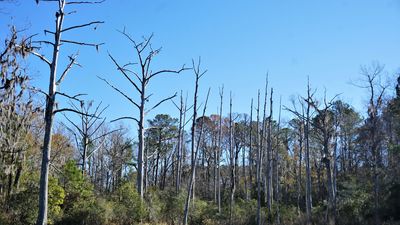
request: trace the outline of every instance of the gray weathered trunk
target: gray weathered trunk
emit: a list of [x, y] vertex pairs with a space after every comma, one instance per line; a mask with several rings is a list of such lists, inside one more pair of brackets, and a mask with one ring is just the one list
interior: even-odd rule
[[138, 161], [137, 170], [138, 168], [137, 175], [137, 188], [141, 201], [143, 201], [144, 195], [144, 178], [143, 174], [144, 168], [144, 153], [143, 155], [144, 147], [144, 134], [145, 110], [146, 94], [145, 96], [146, 90], [146, 80], [145, 78], [141, 84], [141, 95], [139, 113], [138, 134]]
[[220, 175], [221, 177], [220, 166], [220, 158], [222, 146], [222, 116], [223, 98], [223, 88], [222, 86], [220, 93], [220, 105], [219, 126], [218, 135], [217, 162], [217, 173], [218, 197], [217, 195], [218, 201], [218, 212], [221, 213], [221, 187], [220, 182], [221, 180]]
[[256, 167], [256, 174], [257, 192], [257, 225], [261, 225], [261, 167], [262, 161], [260, 143], [259, 125], [260, 97], [260, 93], [258, 90], [258, 96], [257, 111], [257, 115], [256, 134], [257, 156]]
[[304, 133], [306, 156], [305, 154], [306, 168], [306, 216], [307, 224], [311, 224], [311, 210], [312, 206], [311, 187], [311, 179], [310, 158], [309, 137], [309, 133], [310, 127], [309, 129], [310, 119], [310, 106], [311, 108], [309, 101], [311, 97], [310, 88], [309, 84], [308, 82], [307, 95], [307, 101], [306, 118], [305, 129]]
[[43, 145], [42, 158], [40, 178], [39, 201], [39, 210], [36, 225], [47, 225], [48, 201], [48, 182], [50, 162], [51, 149], [52, 133], [54, 118], [54, 112], [56, 97], [56, 80], [57, 68], [61, 38], [61, 32], [63, 23], [64, 13], [64, 5], [61, 5], [56, 15], [56, 31], [54, 37], [54, 43], [53, 54], [50, 71], [50, 76], [49, 85], [48, 96], [46, 100], [45, 119], [45, 131]]
[[233, 128], [232, 111], [232, 94], [230, 94], [230, 103], [229, 122], [229, 149], [230, 155], [231, 183], [230, 203], [230, 224], [232, 224], [233, 211], [234, 205], [234, 198], [236, 187], [235, 183], [236, 177], [236, 172], [235, 165], [236, 167], [235, 158], [235, 148], [233, 142], [233, 132], [234, 126]]
[[266, 161], [267, 159], [266, 166], [267, 166], [266, 171], [266, 176], [267, 182], [266, 180], [267, 185], [266, 192], [266, 200], [268, 211], [267, 218], [268, 216], [268, 221], [272, 222], [271, 221], [272, 217], [272, 203], [273, 195], [272, 197], [273, 192], [272, 187], [273, 187], [272, 182], [273, 167], [272, 162], [272, 150], [273, 152], [272, 145], [272, 123], [273, 103], [273, 90], [271, 87], [270, 100], [270, 111], [268, 119], [267, 143], [267, 152]]

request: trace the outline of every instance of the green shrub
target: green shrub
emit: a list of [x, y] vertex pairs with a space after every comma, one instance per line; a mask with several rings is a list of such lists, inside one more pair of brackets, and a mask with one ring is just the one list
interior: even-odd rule
[[362, 224], [366, 224], [366, 220], [372, 216], [372, 208], [371, 210], [372, 202], [372, 195], [367, 191], [371, 188], [369, 184], [362, 186], [357, 183], [356, 179], [348, 179], [348, 181], [341, 184], [338, 200], [339, 203], [337, 207], [338, 213], [337, 219], [339, 224], [346, 224], [353, 225]]
[[186, 193], [187, 192], [183, 191], [177, 194], [176, 192], [171, 190], [172, 191], [164, 191], [160, 196], [162, 203], [163, 201], [162, 215], [162, 219], [169, 224], [180, 224], [183, 220], [183, 212], [185, 205], [186, 197]]
[[[17, 193], [13, 194], [10, 205], [12, 217], [11, 223], [16, 225], [21, 224], [27, 225], [31, 224], [35, 224], [38, 212], [38, 201], [39, 189], [38, 185], [39, 181], [39, 177], [37, 173], [30, 173], [25, 175], [22, 180], [23, 184], [22, 185], [26, 188]], [[61, 206], [64, 202], [65, 193], [63, 188], [58, 184], [58, 180], [53, 177], [49, 177], [49, 181], [48, 210], [48, 224], [54, 224], [56, 220], [62, 216]]]
[[135, 224], [141, 221], [141, 219], [145, 218], [146, 213], [144, 205], [141, 201], [136, 189], [132, 183], [126, 183], [122, 184], [117, 190], [114, 200], [115, 204], [114, 208], [115, 220], [113, 220], [119, 224], [128, 225]]
[[109, 225], [114, 217], [113, 204], [99, 197], [94, 201], [85, 202], [83, 201], [76, 202], [74, 205], [64, 216], [57, 224], [60, 225], [82, 225], [86, 224], [95, 225]]

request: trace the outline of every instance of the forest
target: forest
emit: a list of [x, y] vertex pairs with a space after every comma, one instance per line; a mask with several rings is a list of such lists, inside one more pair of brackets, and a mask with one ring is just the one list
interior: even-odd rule
[[[37, 7], [47, 4], [54, 4], [54, 28], [43, 28], [46, 39], [39, 39], [36, 34], [43, 31], [23, 30], [11, 25], [3, 32], [0, 49], [0, 225], [51, 225], [214, 224], [242, 225], [246, 224], [303, 225], [319, 224], [338, 225], [400, 225], [400, 73], [391, 74], [382, 63], [374, 62], [360, 66], [359, 80], [352, 88], [364, 90], [366, 107], [359, 110], [342, 99], [340, 93], [330, 96], [323, 89], [315, 87], [312, 80], [305, 80], [302, 94], [293, 97], [290, 104], [285, 106], [270, 81], [271, 74], [266, 74], [262, 89], [255, 90], [256, 95], [248, 100], [247, 111], [235, 112], [234, 92], [239, 95], [241, 90], [228, 90], [222, 83], [217, 90], [211, 89], [204, 79], [209, 73], [201, 58], [197, 57], [182, 66], [157, 68], [152, 64], [162, 50], [152, 46], [153, 34], [137, 39], [124, 29], [115, 31], [120, 33], [120, 38], [128, 41], [131, 55], [136, 61], [130, 62], [102, 49], [104, 43], [87, 40], [64, 39], [64, 34], [100, 28], [105, 21], [96, 20], [65, 26], [64, 22], [74, 17], [75, 7], [92, 7], [104, 1], [36, 0]], [[66, 49], [78, 51], [84, 48], [93, 48], [108, 58], [109, 66], [130, 88], [128, 92], [117, 82], [99, 74], [94, 74], [103, 85], [103, 92], [117, 93], [120, 98], [114, 100], [131, 106], [135, 109], [131, 114], [110, 120], [105, 116], [109, 106], [80, 93], [69, 93], [67, 88], [59, 88], [65, 79], [74, 79], [72, 68], [85, 66], [79, 63], [78, 53], [67, 56], [61, 64], [60, 59]], [[169, 87], [174, 94], [156, 99], [149, 90], [155, 80], [182, 74], [193, 78], [189, 93]], [[43, 64], [46, 70], [40, 72], [47, 80], [48, 90], [40, 89], [31, 83], [33, 76], [28, 63], [34, 61]], [[175, 110], [173, 114], [159, 110], [164, 104], [172, 104]], [[218, 110], [208, 108], [211, 101], [218, 103]], [[289, 120], [281, 119], [284, 113], [291, 116]]]

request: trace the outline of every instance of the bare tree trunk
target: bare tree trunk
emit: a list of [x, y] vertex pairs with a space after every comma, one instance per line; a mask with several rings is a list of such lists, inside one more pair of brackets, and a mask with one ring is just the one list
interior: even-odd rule
[[267, 214], [267, 218], [268, 217], [270, 209], [270, 205], [268, 205], [268, 198], [270, 197], [269, 193], [270, 194], [267, 190], [268, 186], [267, 182], [269, 173], [269, 162], [268, 155], [267, 151], [269, 150], [268, 147], [267, 126], [267, 108], [268, 86], [268, 74], [267, 74], [265, 82], [264, 98], [263, 113], [262, 123], [261, 136], [260, 142], [261, 156], [262, 162], [264, 159], [265, 165], [265, 171], [264, 175], [262, 171], [263, 167], [261, 163], [260, 173], [262, 177], [263, 181], [264, 201], [267, 205], [268, 210]]
[[[186, 160], [186, 154], [187, 154], [185, 146], [185, 132], [186, 118], [186, 114], [188, 110], [187, 107], [187, 95], [186, 97], [184, 106], [183, 121], [182, 132], [181, 150], [182, 156], [180, 160], [181, 160], [180, 165], [180, 171], [183, 171], [182, 169], [184, 161]], [[179, 178], [181, 184], [182, 182], [182, 172], [181, 173]]]
[[[138, 160], [137, 167], [138, 171], [137, 172], [137, 189], [141, 200], [143, 201], [144, 195], [144, 191], [143, 187], [144, 181], [143, 176], [144, 166], [143, 161], [144, 163], [144, 153], [143, 155], [144, 147], [144, 133], [145, 113], [146, 91], [147, 80], [145, 79], [144, 80], [141, 84], [140, 103], [139, 108], [139, 112], [138, 133], [138, 153], [137, 162]], [[143, 78], [146, 78], [145, 77], [143, 74]]]
[[306, 156], [305, 155], [306, 167], [306, 213], [307, 225], [311, 224], [311, 219], [312, 221], [311, 215], [312, 201], [311, 192], [312, 194], [311, 187], [311, 177], [310, 162], [310, 158], [309, 137], [309, 133], [310, 127], [309, 129], [310, 119], [310, 109], [311, 105], [310, 105], [309, 101], [311, 98], [311, 92], [309, 82], [308, 80], [307, 91], [307, 101], [306, 118], [305, 129], [304, 133]]
[[[300, 212], [300, 208], [302, 191], [302, 164], [303, 158], [302, 160], [303, 145], [304, 131], [303, 133], [304, 127], [304, 120], [302, 119], [300, 120], [299, 135], [299, 157], [298, 182], [298, 190], [297, 203], [299, 212]], [[304, 118], [304, 113], [303, 104], [302, 107], [302, 115]]]
[[182, 146], [181, 142], [183, 141], [182, 138], [182, 127], [184, 122], [183, 119], [183, 115], [184, 105], [182, 91], [181, 92], [180, 98], [179, 117], [179, 125], [178, 132], [177, 151], [177, 159], [175, 183], [176, 189], [176, 193], [179, 193], [180, 189], [180, 185], [181, 169], [181, 158]]
[[[276, 193], [276, 197], [275, 195], [276, 201], [275, 203], [276, 207], [276, 223], [279, 225], [280, 223], [280, 208], [279, 204], [281, 199], [280, 198], [280, 185], [279, 162], [279, 150], [278, 152], [280, 145], [280, 129], [281, 109], [281, 98], [280, 100], [279, 112], [278, 123], [278, 127], [276, 141], [275, 160], [276, 170], [275, 168], [276, 174], [276, 188], [275, 186]], [[272, 99], [272, 95], [271, 93], [271, 97]]]
[[[122, 95], [139, 110], [139, 119], [132, 117], [123, 117], [113, 120], [114, 121], [125, 119], [130, 119], [135, 121], [138, 126], [138, 142], [137, 188], [141, 200], [143, 203], [144, 191], [144, 166], [146, 158], [144, 158], [144, 141], [145, 119], [145, 115], [163, 103], [176, 97], [176, 92], [175, 94], [160, 101], [151, 108], [146, 110], [145, 106], [152, 94], [147, 95], [146, 90], [147, 86], [152, 78], [162, 74], [171, 73], [178, 74], [188, 68], [183, 67], [178, 70], [173, 70], [165, 69], [154, 72], [151, 70], [150, 65], [154, 56], [155, 51], [159, 52], [161, 49], [153, 50], [150, 43], [153, 36], [152, 34], [149, 38], [145, 38], [143, 42], [138, 43], [128, 34], [124, 32], [120, 32], [129, 39], [133, 43], [139, 62], [140, 72], [133, 72], [126, 69], [125, 66], [120, 66], [110, 53], [109, 56], [122, 74], [140, 95], [140, 103], [136, 102], [121, 90], [111, 84], [106, 80], [99, 77], [111, 87]], [[129, 75], [140, 77], [137, 81], [132, 80]], [[146, 56], [143, 55], [146, 49], [150, 49]]]
[[220, 183], [221, 179], [220, 162], [220, 158], [222, 146], [222, 118], [223, 96], [223, 92], [224, 88], [222, 85], [222, 88], [220, 90], [220, 107], [219, 124], [218, 139], [217, 165], [217, 174], [218, 192], [218, 212], [221, 213], [221, 187]]
[[[82, 169], [82, 174], [85, 174], [86, 167], [86, 163], [88, 146], [88, 138], [85, 134], [82, 141], [83, 142], [83, 146], [82, 159], [82, 164], [81, 171]], [[87, 130], [87, 126], [86, 129], [84, 130]]]
[[248, 154], [249, 166], [249, 185], [247, 190], [247, 185], [246, 188], [246, 198], [247, 200], [250, 199], [250, 194], [248, 193], [248, 189], [252, 190], [252, 129], [253, 109], [253, 99], [251, 99], [250, 116], [249, 127], [250, 125], [249, 134], [249, 150]]
[[337, 132], [335, 135], [334, 151], [333, 158], [334, 162], [333, 163], [333, 190], [334, 194], [333, 205], [334, 221], [336, 221], [336, 212], [337, 194], [337, 174], [338, 170], [337, 165], [337, 147], [338, 143], [337, 136]]
[[242, 152], [242, 174], [244, 181], [244, 188], [245, 198], [247, 202], [249, 200], [248, 191], [248, 186], [246, 172], [246, 165], [245, 161], [246, 151], [246, 146], [244, 146]]
[[258, 90], [258, 94], [257, 113], [257, 120], [256, 133], [257, 153], [256, 173], [257, 191], [257, 225], [261, 225], [261, 178], [261, 167], [262, 161], [260, 143], [259, 125], [259, 121], [260, 101], [260, 93]]
[[148, 181], [148, 175], [149, 171], [148, 166], [148, 150], [146, 147], [144, 150], [144, 157], [146, 160], [144, 162], [144, 186], [143, 188], [145, 193], [147, 191]]
[[[190, 180], [188, 186], [188, 191], [185, 204], [183, 224], [186, 225], [188, 224], [189, 205], [190, 205], [191, 195], [194, 197], [194, 192], [195, 173], [197, 156], [199, 148], [199, 144], [201, 139], [203, 128], [204, 121], [202, 121], [201, 126], [199, 137], [196, 146], [195, 135], [196, 130], [197, 108], [197, 98], [198, 92], [199, 80], [207, 71], [201, 72], [200, 69], [200, 58], [197, 66], [197, 68], [193, 60], [193, 69], [195, 73], [196, 77], [195, 81], [194, 102], [193, 107], [192, 130], [191, 139], [192, 137], [191, 148], [193, 154], [191, 162], [191, 173]], [[203, 120], [205, 114], [208, 98], [210, 92], [210, 88], [208, 91], [206, 100], [203, 111]]]
[[272, 181], [273, 168], [272, 161], [272, 123], [273, 103], [273, 90], [271, 87], [270, 100], [270, 114], [268, 118], [268, 122], [267, 141], [267, 156], [266, 160], [267, 160], [266, 164], [267, 168], [266, 170], [267, 186], [266, 194], [267, 202], [268, 213], [267, 215], [268, 221], [272, 222], [272, 203], [273, 195], [272, 197], [273, 192], [272, 187], [273, 186]]
[[231, 184], [230, 203], [230, 224], [232, 224], [232, 220], [234, 204], [234, 197], [236, 186], [235, 187], [236, 174], [236, 170], [235, 165], [236, 167], [235, 158], [235, 151], [233, 141], [233, 130], [234, 128], [232, 116], [232, 93], [230, 93], [230, 104], [229, 123], [229, 147], [230, 157], [231, 177]]
[[59, 5], [59, 10], [56, 14], [56, 30], [54, 36], [54, 41], [53, 56], [50, 68], [50, 75], [48, 95], [46, 102], [45, 117], [45, 131], [43, 145], [42, 158], [40, 178], [39, 201], [39, 207], [38, 216], [36, 224], [39, 225], [47, 225], [48, 203], [48, 182], [50, 162], [51, 147], [52, 135], [53, 124], [54, 118], [54, 112], [56, 93], [56, 78], [57, 68], [61, 38], [61, 32], [63, 24], [64, 14], [64, 9], [65, 3], [63, 0], [61, 5]]
[[217, 144], [215, 140], [215, 137], [213, 137], [213, 157], [214, 162], [213, 169], [213, 185], [214, 199], [214, 203], [217, 204], [218, 202], [217, 178], [218, 168], [218, 148]]

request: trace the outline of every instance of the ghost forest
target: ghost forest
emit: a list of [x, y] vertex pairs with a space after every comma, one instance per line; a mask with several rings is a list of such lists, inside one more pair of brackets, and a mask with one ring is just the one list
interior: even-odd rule
[[[46, 4], [56, 4], [55, 21], [53, 29], [44, 30], [47, 39], [42, 40], [11, 25], [0, 47], [0, 224], [9, 225], [45, 224], [98, 225], [163, 224], [341, 224], [400, 224], [400, 77], [388, 83], [382, 82], [387, 74], [383, 64], [371, 63], [360, 67], [361, 82], [355, 88], [365, 88], [366, 112], [360, 112], [336, 96], [319, 95], [311, 80], [305, 82], [304, 94], [293, 98], [291, 105], [282, 105], [266, 75], [264, 87], [248, 103], [248, 112], [233, 113], [234, 100], [231, 91], [225, 90], [222, 84], [218, 90], [212, 90], [219, 109], [214, 114], [206, 115], [207, 106], [211, 99], [210, 90], [201, 79], [208, 74], [199, 57], [194, 59], [189, 66], [153, 70], [151, 62], [161, 50], [152, 48], [152, 35], [136, 40], [126, 30], [119, 31], [122, 39], [127, 39], [133, 50], [130, 54], [137, 60], [134, 64], [121, 60], [108, 52], [109, 66], [131, 86], [131, 92], [124, 92], [117, 83], [98, 75], [106, 91], [119, 93], [121, 101], [127, 102], [138, 110], [129, 115], [109, 121], [104, 116], [107, 106], [98, 102], [83, 99], [83, 95], [62, 92], [60, 86], [73, 67], [80, 67], [77, 54], [69, 55], [66, 66], [59, 64], [59, 57], [65, 48], [102, 48], [104, 44], [64, 39], [63, 34], [95, 27], [101, 28], [103, 21], [94, 21], [64, 27], [64, 22], [74, 16], [74, 7], [81, 5], [92, 6], [103, 1], [36, 0], [37, 7]], [[194, 77], [192, 99], [182, 92], [154, 101], [147, 89], [159, 75], [183, 74]], [[31, 85], [31, 75], [26, 63], [32, 61], [42, 62], [47, 70], [42, 72], [48, 82], [48, 90], [42, 90]], [[174, 104], [177, 118], [156, 111], [161, 104]], [[286, 123], [280, 119], [283, 110], [292, 116]], [[70, 101], [68, 107], [57, 103], [62, 99]], [[134, 124], [135, 131], [130, 133], [126, 124]], [[201, 89], [208, 90], [205, 96], [199, 95]], [[147, 115], [151, 110], [157, 113], [151, 118]], [[44, 49], [52, 53], [45, 56]]]

